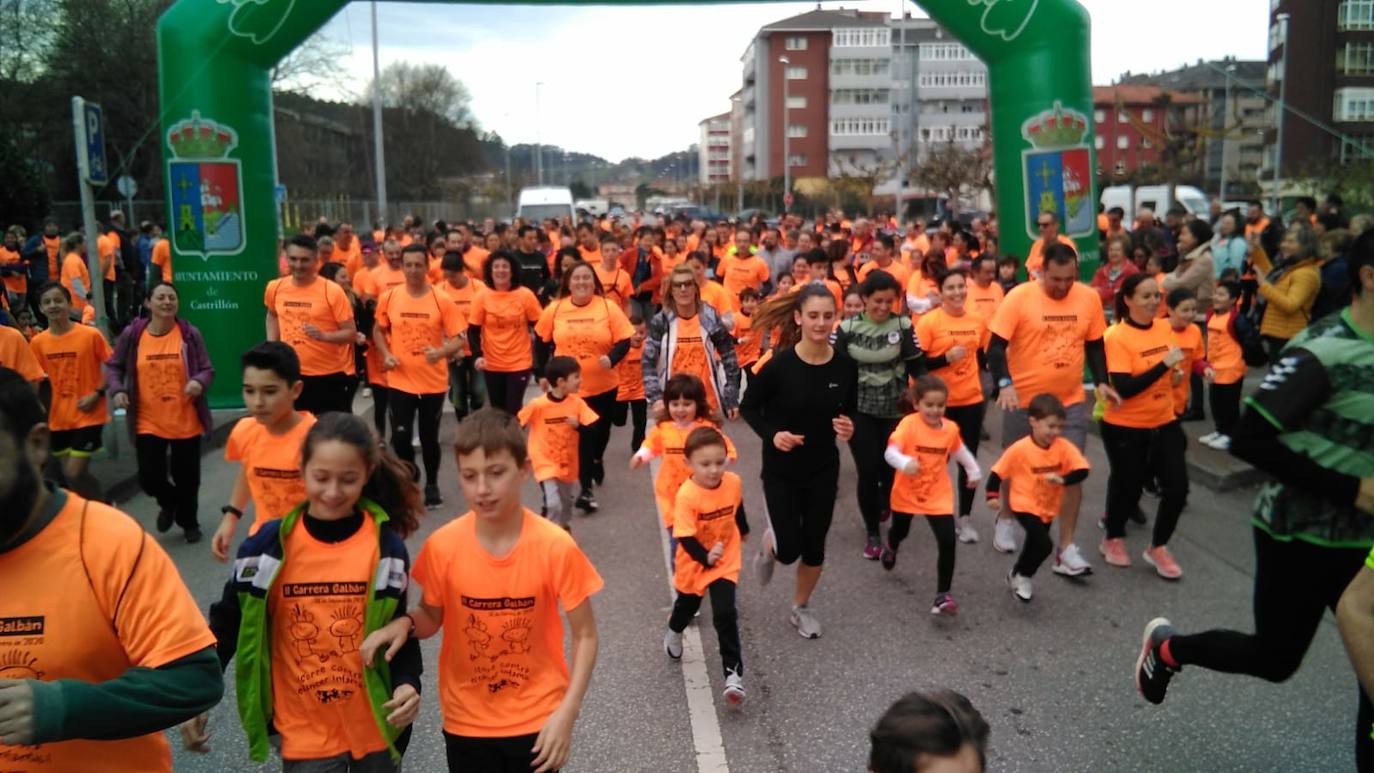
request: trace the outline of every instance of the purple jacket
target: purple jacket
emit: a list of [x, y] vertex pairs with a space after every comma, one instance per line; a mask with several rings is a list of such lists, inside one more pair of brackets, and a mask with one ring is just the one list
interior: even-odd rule
[[[131, 439], [135, 438], [137, 431], [138, 390], [137, 373], [138, 343], [151, 320], [140, 318], [133, 321], [121, 334], [115, 344], [113, 355], [105, 364], [106, 384], [110, 398], [121, 392], [128, 393], [129, 401], [126, 417], [127, 428]], [[205, 436], [210, 435], [213, 425], [206, 395], [214, 378], [214, 370], [202, 336], [196, 328], [181, 318], [176, 318], [183, 340], [182, 351], [183, 361], [189, 378], [200, 382], [205, 390], [193, 402]]]

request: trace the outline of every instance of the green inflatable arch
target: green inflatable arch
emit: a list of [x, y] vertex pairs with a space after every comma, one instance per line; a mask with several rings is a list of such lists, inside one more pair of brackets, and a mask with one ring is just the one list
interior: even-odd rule
[[[163, 150], [169, 206], [168, 225], [184, 315], [205, 333], [213, 361], [226, 377], [217, 380], [209, 398], [218, 408], [242, 404], [234, 373], [240, 353], [264, 337], [262, 289], [276, 274], [276, 225], [270, 69], [345, 6], [348, 0], [179, 0], [160, 17], [157, 30]], [[1064, 232], [1078, 240], [1086, 272], [1097, 263], [1095, 174], [1090, 65], [1090, 24], [1087, 12], [1073, 0], [923, 0], [917, 3], [985, 62], [989, 69], [996, 188], [1002, 252], [1024, 256], [1036, 235], [1033, 226], [1041, 209], [1060, 214]]]

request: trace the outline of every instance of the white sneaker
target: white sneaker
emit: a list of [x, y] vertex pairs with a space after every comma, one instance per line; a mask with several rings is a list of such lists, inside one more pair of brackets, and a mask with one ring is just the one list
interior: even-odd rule
[[973, 525], [971, 516], [959, 516], [957, 524], [957, 537], [960, 543], [973, 544], [979, 542], [979, 534]]
[[1210, 445], [1213, 448], [1220, 451], [1229, 451], [1231, 444], [1231, 438], [1226, 435], [1219, 435]]
[[1005, 553], [1012, 553], [1016, 551], [1016, 527], [1012, 519], [1005, 519], [998, 517], [995, 522], [993, 545], [997, 551]]
[[671, 658], [676, 659], [681, 659], [683, 652], [683, 634], [669, 629], [665, 631], [663, 643], [666, 654]]
[[1203, 435], [1198, 438], [1198, 443], [1211, 447], [1213, 442], [1219, 437], [1220, 433], [1216, 432], [1212, 432]]
[[723, 696], [727, 703], [737, 706], [743, 703], [746, 696], [745, 690], [741, 676], [733, 671], [727, 671]]
[[808, 639], [818, 639], [821, 635], [821, 624], [811, 613], [808, 607], [804, 605], [794, 605], [790, 618], [791, 624], [796, 628], [799, 635]]
[[1093, 568], [1082, 556], [1080, 551], [1075, 544], [1071, 543], [1062, 549], [1056, 557], [1053, 567], [1054, 572], [1063, 576], [1076, 577], [1091, 574]]
[[1008, 583], [1014, 597], [1023, 602], [1028, 602], [1032, 599], [1033, 591], [1031, 579], [1017, 574], [1012, 570], [1008, 575]]

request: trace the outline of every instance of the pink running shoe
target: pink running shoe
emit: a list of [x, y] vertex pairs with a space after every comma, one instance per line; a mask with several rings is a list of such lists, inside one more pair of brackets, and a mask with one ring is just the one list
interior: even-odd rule
[[1181, 579], [1182, 570], [1165, 545], [1146, 549], [1143, 554], [1143, 559], [1154, 568], [1160, 577], [1171, 580]]
[[1107, 564], [1118, 567], [1129, 567], [1132, 563], [1125, 546], [1124, 538], [1104, 538], [1099, 548]]

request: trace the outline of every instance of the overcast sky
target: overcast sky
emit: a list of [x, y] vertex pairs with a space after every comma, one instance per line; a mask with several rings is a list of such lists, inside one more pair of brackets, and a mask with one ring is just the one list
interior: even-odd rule
[[[477, 122], [515, 144], [537, 140], [617, 161], [632, 156], [654, 158], [698, 142], [698, 121], [729, 109], [729, 96], [741, 86], [741, 54], [761, 26], [816, 8], [814, 3], [615, 7], [521, 6], [383, 2], [378, 5], [381, 65], [398, 60], [443, 64], [469, 88]], [[1263, 59], [1266, 55], [1268, 0], [1080, 0], [1093, 16], [1093, 82], [1108, 84], [1125, 71], [1144, 72], [1168, 69], [1203, 58]], [[369, 2], [352, 2], [320, 32], [351, 47], [341, 65], [347, 69], [345, 90], [360, 95], [372, 74]], [[895, 0], [823, 4], [896, 14], [915, 5]], [[536, 85], [541, 82], [539, 112], [543, 120], [536, 121]]]

